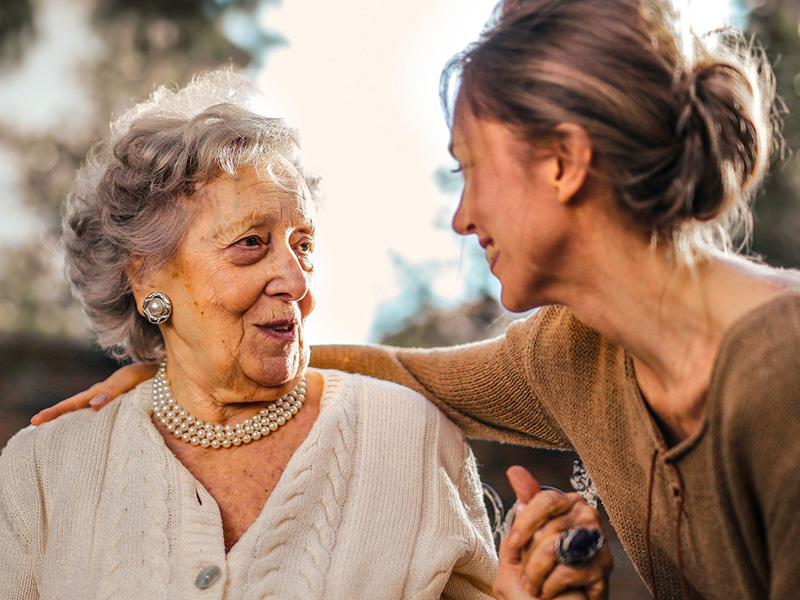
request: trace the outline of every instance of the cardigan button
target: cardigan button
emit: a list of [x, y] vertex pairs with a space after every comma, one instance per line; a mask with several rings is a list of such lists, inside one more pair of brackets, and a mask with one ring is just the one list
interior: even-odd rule
[[221, 571], [219, 567], [215, 565], [210, 565], [201, 570], [196, 579], [195, 583], [198, 588], [203, 589], [208, 588], [218, 581], [221, 575]]

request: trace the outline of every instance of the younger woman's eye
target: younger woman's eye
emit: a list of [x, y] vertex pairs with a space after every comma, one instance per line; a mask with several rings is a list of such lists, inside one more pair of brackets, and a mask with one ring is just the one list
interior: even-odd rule
[[463, 169], [461, 165], [458, 165], [457, 167], [450, 169], [450, 172], [454, 174], [462, 173], [463, 171]]

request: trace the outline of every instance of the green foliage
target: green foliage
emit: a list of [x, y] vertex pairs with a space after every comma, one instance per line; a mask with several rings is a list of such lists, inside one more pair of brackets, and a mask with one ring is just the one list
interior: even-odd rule
[[753, 250], [763, 256], [769, 264], [796, 267], [800, 266], [800, 156], [796, 153], [800, 145], [800, 56], [800, 7], [795, 0], [754, 0], [748, 29], [764, 47], [775, 69], [778, 91], [787, 112], [783, 115], [785, 147], [784, 152], [774, 158], [770, 176], [755, 205], [756, 222]]

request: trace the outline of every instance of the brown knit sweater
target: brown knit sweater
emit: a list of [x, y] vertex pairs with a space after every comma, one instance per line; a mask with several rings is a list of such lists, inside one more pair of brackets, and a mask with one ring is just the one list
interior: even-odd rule
[[395, 381], [418, 390], [433, 401], [470, 436], [538, 446], [575, 449], [583, 459], [619, 535], [638, 570], [657, 598], [800, 599], [800, 293], [779, 297], [742, 318], [724, 336], [713, 371], [704, 424], [696, 435], [668, 449], [636, 383], [631, 359], [624, 349], [584, 325], [563, 307], [548, 307], [515, 324], [501, 338], [465, 346], [430, 350], [343, 346], [316, 347], [311, 358], [313, 366], [354, 371]]

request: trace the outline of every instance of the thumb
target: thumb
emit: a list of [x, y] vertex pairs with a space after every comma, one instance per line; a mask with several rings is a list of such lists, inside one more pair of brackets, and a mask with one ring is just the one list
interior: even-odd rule
[[509, 468], [506, 473], [510, 483], [520, 503], [525, 504], [529, 502], [534, 496], [541, 491], [538, 481], [532, 476], [528, 470], [521, 466], [516, 465]]

